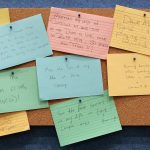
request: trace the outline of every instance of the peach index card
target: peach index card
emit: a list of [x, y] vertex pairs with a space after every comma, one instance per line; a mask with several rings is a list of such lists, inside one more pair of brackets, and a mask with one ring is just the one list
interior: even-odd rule
[[58, 8], [51, 8], [51, 10], [47, 30], [52, 47], [53, 50], [69, 53], [85, 56], [96, 58], [105, 59], [107, 59], [107, 56], [109, 48], [111, 37], [113, 25], [114, 22], [112, 18], [89, 14]]
[[0, 114], [0, 136], [8, 135], [11, 134], [21, 132], [26, 131], [30, 129], [27, 115], [26, 111], [21, 111], [23, 112], [17, 112], [2, 114]]
[[135, 53], [124, 53], [122, 54], [109, 54], [107, 60], [108, 78], [109, 96], [113, 96], [140, 95], [150, 95], [150, 57], [148, 56]]
[[114, 17], [114, 26], [111, 41], [110, 46], [125, 50], [143, 54], [148, 55], [150, 55], [150, 13], [148, 12], [143, 11], [117, 5], [115, 10]]

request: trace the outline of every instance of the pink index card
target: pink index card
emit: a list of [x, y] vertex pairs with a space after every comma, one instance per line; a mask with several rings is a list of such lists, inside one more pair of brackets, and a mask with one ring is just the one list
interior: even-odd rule
[[113, 24], [114, 22], [112, 18], [89, 14], [58, 8], [51, 8], [50, 16], [48, 24], [48, 29], [47, 29], [50, 41], [51, 41], [52, 49], [58, 51], [80, 55], [85, 56], [103, 59], [107, 59], [107, 56], [112, 32]]

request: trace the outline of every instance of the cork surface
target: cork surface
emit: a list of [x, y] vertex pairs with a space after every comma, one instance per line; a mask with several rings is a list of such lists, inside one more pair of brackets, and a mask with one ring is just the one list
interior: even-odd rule
[[[150, 125], [150, 96], [127, 96], [125, 97], [114, 97], [118, 112], [121, 122], [121, 124], [125, 126], [130, 125]], [[11, 22], [14, 21], [18, 20], [38, 14], [42, 13], [43, 19], [46, 27], [47, 29], [48, 20], [50, 12], [50, 8], [25, 8], [27, 9], [19, 8], [11, 8], [10, 10], [10, 14]], [[45, 125], [53, 125], [51, 114], [49, 109], [42, 109], [40, 110], [36, 110], [28, 111], [27, 110], [29, 119], [30, 125], [44, 126]], [[111, 17], [113, 17], [114, 11], [114, 9], [108, 9], [102, 8], [95, 9], [77, 8], [79, 9], [74, 8], [70, 10], [76, 10], [82, 12], [99, 15]], [[103, 77], [104, 87], [106, 90], [108, 86], [107, 79], [107, 62], [102, 60], [102, 71]], [[119, 49], [111, 48], [110, 48], [109, 53], [124, 53], [127, 52]], [[14, 67], [13, 68], [25, 67], [30, 66], [35, 66], [35, 61]], [[62, 102], [64, 100], [57, 100], [53, 101], [49, 101], [49, 105], [56, 103]], [[54, 56], [59, 55], [64, 55], [65, 53], [58, 52], [54, 51]], [[124, 85], [119, 85], [122, 86]]]

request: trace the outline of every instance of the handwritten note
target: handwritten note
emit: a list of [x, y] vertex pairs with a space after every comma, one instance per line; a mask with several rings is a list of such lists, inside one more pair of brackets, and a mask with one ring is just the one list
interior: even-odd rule
[[0, 136], [8, 135], [11, 134], [21, 132], [26, 131], [30, 129], [28, 119], [27, 114], [24, 110], [23, 112], [16, 112], [4, 114], [0, 114]]
[[48, 37], [41, 15], [37, 15], [25, 19], [8, 24], [0, 27], [0, 53], [0, 69], [4, 69], [13, 66], [21, 64], [30, 61], [34, 60], [39, 57], [44, 57], [52, 53], [49, 42]]
[[0, 74], [0, 113], [3, 113], [17, 111], [27, 110], [43, 108], [49, 107], [47, 102], [40, 102], [38, 94], [37, 80], [36, 71], [35, 67], [30, 67], [28, 68], [17, 69], [11, 70], [1, 71]]
[[36, 63], [37, 67], [38, 83], [39, 91], [39, 95], [41, 100], [51, 100], [56, 99], [67, 98], [85, 96], [98, 95], [103, 94], [103, 84], [101, 70], [101, 63], [99, 59], [88, 58], [79, 56], [67, 55], [65, 56], [61, 56], [37, 59]]
[[115, 11], [114, 17], [115, 21], [112, 37], [111, 42], [111, 46], [114, 47], [122, 49], [139, 53], [143, 54], [150, 55], [150, 13], [138, 10], [125, 7], [117, 5]]
[[133, 95], [149, 95], [150, 93], [150, 57], [143, 55], [132, 53], [128, 53], [130, 54], [112, 54], [108, 55], [108, 63], [107, 61], [108, 69], [108, 76], [109, 94], [110, 96], [114, 96]]
[[117, 112], [115, 106], [113, 98], [108, 96], [108, 93], [105, 91], [104, 95], [100, 96], [85, 97], [79, 98], [74, 99], [69, 101], [53, 105], [50, 106], [50, 107], [52, 114], [53, 119], [58, 136], [61, 147], [62, 146], [68, 145], [74, 143], [88, 139], [110, 133], [121, 130], [121, 127]]
[[9, 10], [8, 8], [0, 8], [0, 25], [4, 25], [5, 24], [10, 23]]
[[113, 23], [113, 19], [111, 18], [105, 17], [89, 14], [73, 11], [57, 8], [51, 8], [50, 16], [48, 26], [47, 33], [48, 31], [50, 41], [51, 41], [53, 51], [54, 50], [75, 54], [97, 58], [106, 59], [107, 57], [109, 46], [112, 31]]

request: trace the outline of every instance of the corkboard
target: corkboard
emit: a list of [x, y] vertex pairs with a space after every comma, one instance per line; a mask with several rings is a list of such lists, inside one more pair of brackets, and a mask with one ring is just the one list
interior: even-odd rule
[[[150, 96], [127, 96], [125, 97], [115, 97], [115, 101], [120, 119], [122, 125], [150, 125]], [[13, 8], [15, 9], [10, 9], [10, 13], [11, 21], [15, 21], [21, 19], [34, 15], [41, 13], [43, 17], [45, 25], [47, 28], [48, 19], [50, 11], [50, 9], [42, 8], [20, 9]], [[53, 124], [51, 115], [49, 109], [40, 109], [42, 110], [38, 110], [28, 111], [28, 114], [30, 125], [51, 125]], [[81, 9], [77, 8], [79, 9], [73, 9], [71, 10], [76, 10], [87, 13], [105, 16], [109, 17], [113, 17], [114, 9]], [[104, 87], [106, 90], [108, 86], [107, 83], [107, 72], [106, 65], [107, 67], [106, 61], [102, 61], [102, 69], [104, 85]], [[113, 48], [110, 48], [109, 53], [125, 53], [125, 51]], [[35, 64], [35, 62], [30, 62], [13, 68], [32, 66], [36, 65]], [[56, 100], [58, 101], [53, 101], [49, 102], [50, 105], [55, 103], [62, 102], [62, 100]], [[66, 53], [56, 52], [54, 50], [54, 55], [63, 55]]]

